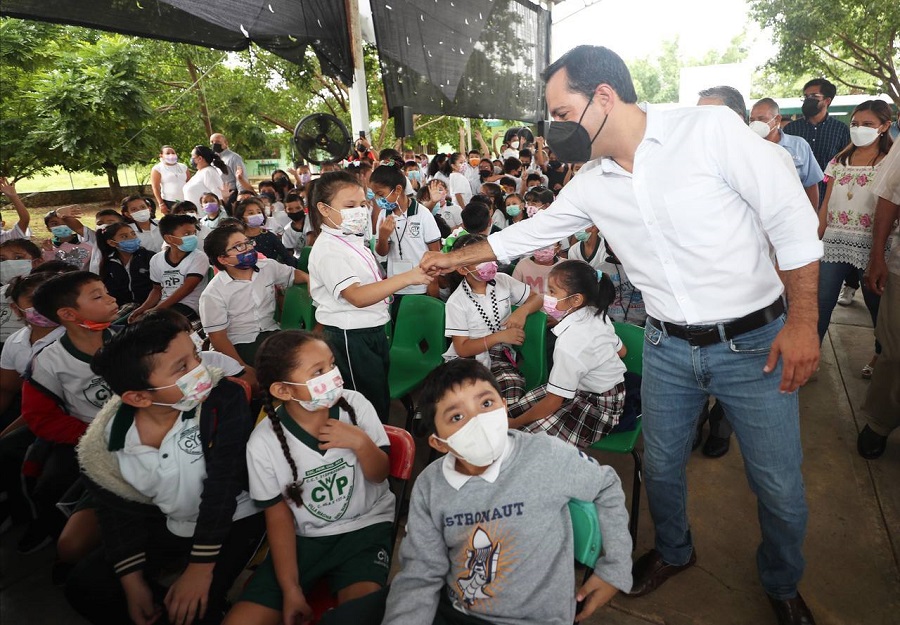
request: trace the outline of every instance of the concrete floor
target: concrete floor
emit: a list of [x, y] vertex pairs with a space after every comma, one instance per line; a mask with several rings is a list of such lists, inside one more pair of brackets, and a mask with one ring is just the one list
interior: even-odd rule
[[[837, 307], [823, 350], [819, 378], [802, 389], [800, 396], [805, 459], [804, 470], [810, 516], [805, 552], [808, 566], [800, 589], [820, 625], [886, 625], [900, 622], [900, 461], [900, 436], [894, 436], [883, 458], [869, 463], [858, 456], [854, 447], [858, 430], [864, 425], [858, 412], [868, 384], [860, 376], [860, 370], [873, 353], [871, 324], [859, 293], [850, 308]], [[739, 447], [733, 442], [731, 453], [718, 460], [707, 459], [697, 451], [688, 467], [690, 519], [698, 557], [698, 566], [673, 579], [651, 595], [637, 599], [618, 597], [586, 623], [600, 625], [762, 625], [774, 623], [774, 616], [758, 581], [754, 556], [759, 539], [755, 501], [746, 484]], [[84, 622], [69, 611], [60, 590], [49, 583], [52, 548], [24, 558], [13, 550], [20, 531], [12, 531], [0, 538], [0, 622], [4, 625], [80, 625]], [[643, 497], [636, 554], [642, 554], [653, 545], [652, 523]], [[602, 455], [597, 458], [615, 467], [622, 477], [626, 494], [631, 492], [631, 458]], [[402, 414], [397, 404], [396, 422], [402, 425]]]

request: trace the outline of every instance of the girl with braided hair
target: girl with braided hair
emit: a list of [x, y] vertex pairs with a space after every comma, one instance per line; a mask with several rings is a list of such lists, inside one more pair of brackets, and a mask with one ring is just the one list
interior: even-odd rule
[[306, 331], [292, 330], [277, 333], [264, 340], [256, 356], [256, 371], [267, 417], [258, 424], [246, 447], [251, 498], [265, 511], [270, 553], [255, 573], [226, 620], [227, 624], [273, 624], [308, 620], [312, 613], [305, 597], [323, 576], [340, 604], [375, 593], [385, 586], [389, 570], [391, 533], [395, 501], [386, 481], [389, 473], [389, 440], [371, 403], [359, 393], [345, 389], [331, 349], [324, 341]]
[[[531, 290], [529, 286], [503, 273], [498, 273], [496, 261], [460, 267], [455, 274], [448, 274], [448, 281], [453, 290], [445, 306], [445, 335], [451, 338], [452, 344], [444, 355], [445, 360], [461, 357], [468, 358], [473, 357], [490, 370], [497, 380], [504, 400], [510, 405], [519, 401], [525, 393], [525, 381], [517, 366], [515, 354], [511, 347], [522, 345], [525, 338], [524, 327], [527, 316], [541, 309], [543, 299]], [[453, 245], [453, 251], [487, 240], [482, 234], [467, 234], [458, 238]], [[518, 306], [518, 310], [512, 311], [512, 306]]]

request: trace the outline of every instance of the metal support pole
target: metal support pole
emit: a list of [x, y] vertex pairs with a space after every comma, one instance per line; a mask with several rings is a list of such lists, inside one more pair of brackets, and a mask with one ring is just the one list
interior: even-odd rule
[[[345, 0], [345, 4], [348, 21], [348, 30], [350, 38], [351, 54], [353, 58], [354, 70], [354, 80], [349, 90], [349, 95], [352, 131], [354, 136], [363, 130], [370, 139], [370, 123], [365, 72], [358, 0]], [[383, 120], [384, 124], [388, 120]]]

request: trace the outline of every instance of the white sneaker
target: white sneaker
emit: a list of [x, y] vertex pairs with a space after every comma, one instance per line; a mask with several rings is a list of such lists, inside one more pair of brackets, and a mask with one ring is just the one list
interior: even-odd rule
[[845, 285], [841, 289], [839, 297], [837, 303], [843, 306], [847, 306], [852, 304], [856, 290], [856, 289], [850, 287]]

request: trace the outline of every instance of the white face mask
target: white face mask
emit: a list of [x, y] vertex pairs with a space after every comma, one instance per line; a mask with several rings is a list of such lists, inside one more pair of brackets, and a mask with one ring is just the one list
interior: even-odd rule
[[366, 206], [357, 206], [355, 207], [339, 209], [341, 216], [342, 222], [340, 226], [344, 234], [353, 235], [361, 235], [365, 233], [366, 225], [369, 219], [369, 214]]
[[32, 268], [32, 261], [25, 259], [20, 259], [16, 260], [8, 260], [0, 261], [0, 284], [8, 284], [12, 279], [29, 274]]
[[166, 164], [173, 165], [177, 163], [178, 161], [178, 156], [175, 154], [167, 154], [163, 156], [163, 160]]
[[150, 220], [151, 216], [151, 212], [149, 208], [131, 212], [131, 216], [134, 221], [140, 223], [144, 223]]
[[445, 440], [435, 436], [436, 439], [448, 445], [452, 455], [476, 467], [485, 467], [491, 464], [501, 457], [506, 448], [508, 427], [508, 418], [506, 407], [502, 407], [475, 416], [456, 432]]
[[202, 363], [194, 369], [181, 376], [174, 384], [148, 389], [152, 391], [156, 391], [177, 386], [183, 395], [182, 399], [173, 404], [153, 402], [154, 405], [170, 407], [185, 412], [194, 409], [208, 397], [212, 389], [212, 383], [209, 371]]
[[876, 141], [881, 134], [877, 128], [859, 126], [849, 128], [852, 143], [857, 147], [864, 147], [869, 145]]
[[772, 129], [769, 125], [769, 123], [758, 120], [749, 123], [749, 128], [761, 137], [764, 138], [768, 136]]
[[312, 412], [322, 409], [328, 409], [335, 405], [341, 398], [344, 381], [337, 367], [304, 383], [282, 381], [283, 384], [295, 386], [306, 386], [310, 394], [311, 400], [300, 400], [292, 397], [298, 404], [306, 410]]

